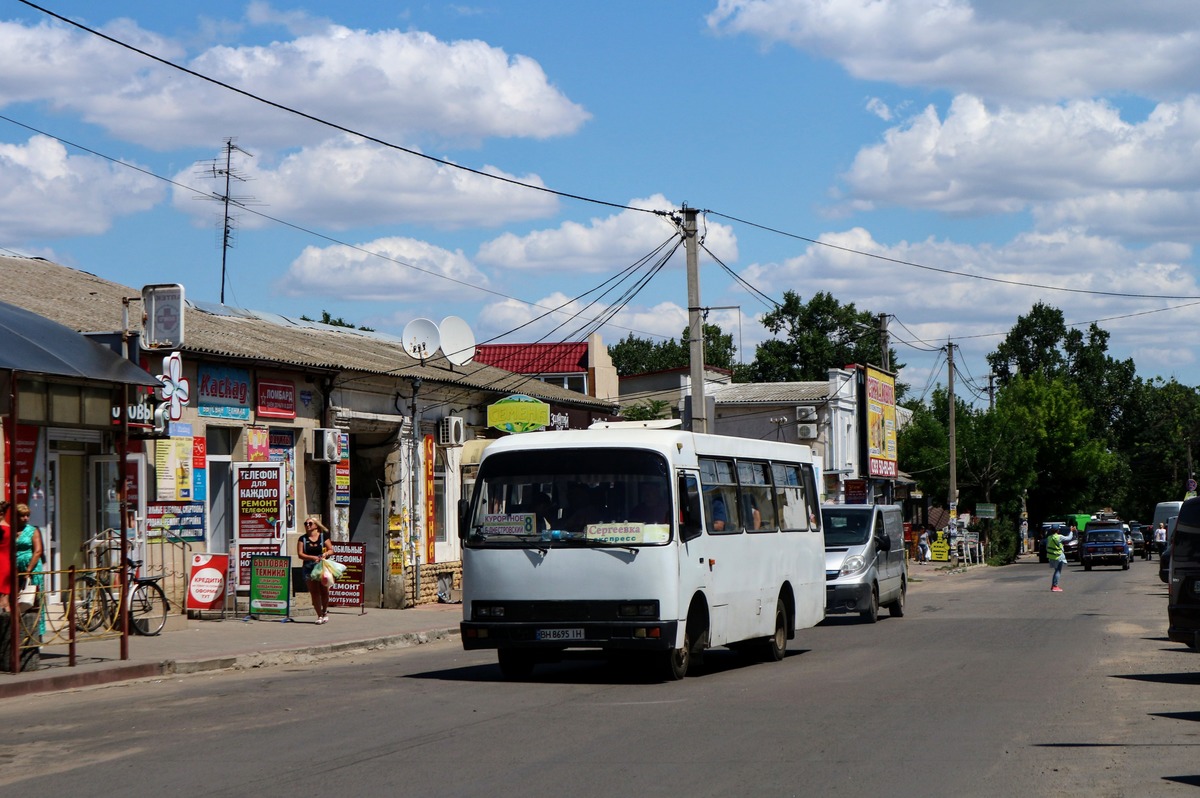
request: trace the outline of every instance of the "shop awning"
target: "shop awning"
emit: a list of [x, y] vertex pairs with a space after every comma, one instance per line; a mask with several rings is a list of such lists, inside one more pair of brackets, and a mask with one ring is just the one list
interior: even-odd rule
[[92, 381], [157, 387], [160, 383], [156, 378], [110, 349], [63, 325], [8, 303], [0, 302], [0, 370], [51, 376], [70, 377]]

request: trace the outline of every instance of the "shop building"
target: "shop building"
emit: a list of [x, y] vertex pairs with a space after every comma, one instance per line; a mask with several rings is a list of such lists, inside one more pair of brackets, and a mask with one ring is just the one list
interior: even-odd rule
[[[422, 360], [411, 356], [397, 337], [200, 302], [183, 306], [183, 344], [168, 350], [138, 350], [136, 335], [131, 344], [141, 367], [172, 385], [178, 402], [167, 402], [162, 435], [149, 430], [159, 397], [145, 396], [125, 409], [141, 433], [132, 441], [123, 468], [111, 450], [112, 432], [92, 431], [87, 441], [47, 439], [54, 451], [79, 451], [79, 462], [56, 474], [60, 496], [73, 495], [89, 507], [101, 505], [124, 471], [131, 506], [143, 537], [171, 540], [166, 566], [184, 573], [186, 558], [195, 551], [236, 555], [280, 549], [293, 556], [302, 519], [313, 513], [324, 519], [336, 540], [364, 546], [363, 602], [368, 606], [401, 607], [432, 600], [457, 586], [461, 571], [455, 507], [471, 485], [471, 463], [487, 440], [505, 433], [487, 426], [487, 407], [515, 393], [547, 404], [553, 426], [578, 429], [616, 416], [614, 403], [477, 362], [453, 363], [439, 352]], [[0, 257], [0, 299], [90, 335], [119, 342], [123, 328], [141, 328], [141, 291], [39, 259]], [[94, 535], [115, 524], [112, 518], [91, 514], [81, 535]], [[62, 542], [57, 516], [47, 516], [46, 535]], [[30, 479], [50, 478], [46, 466], [35, 465]], [[306, 607], [302, 585], [293, 600]]]

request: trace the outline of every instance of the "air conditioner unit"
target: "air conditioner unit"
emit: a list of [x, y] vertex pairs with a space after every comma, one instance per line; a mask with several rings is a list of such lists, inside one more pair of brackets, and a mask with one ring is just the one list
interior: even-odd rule
[[800, 439], [812, 440], [818, 437], [818, 428], [816, 424], [798, 424], [796, 428], [797, 432], [797, 437]]
[[318, 428], [313, 430], [311, 456], [313, 460], [331, 463], [341, 462], [341, 430], [333, 429]]
[[815, 422], [817, 418], [817, 408], [810, 406], [797, 406], [795, 410], [796, 418], [797, 422]]
[[439, 423], [439, 444], [446, 446], [461, 446], [465, 441], [465, 423], [463, 417], [452, 416], [448, 416], [441, 419]]

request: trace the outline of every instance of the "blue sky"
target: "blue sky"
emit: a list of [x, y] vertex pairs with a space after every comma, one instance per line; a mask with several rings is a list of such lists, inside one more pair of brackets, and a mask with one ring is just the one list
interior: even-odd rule
[[[945, 379], [943, 344], [954, 339], [963, 371], [986, 386], [984, 357], [1038, 300], [1062, 309], [1069, 324], [1098, 321], [1111, 334], [1110, 354], [1135, 359], [1139, 374], [1198, 384], [1195, 243], [1200, 231], [1200, 50], [1194, 47], [1200, 16], [1188, 1], [748, 0], [592, 4], [532, 1], [461, 4], [206, 3], [46, 2], [48, 10], [200, 73], [386, 143], [512, 181], [494, 181], [297, 117], [157, 63], [14, 0], [0, 3], [0, 252], [40, 256], [131, 285], [182, 282], [191, 300], [217, 301], [221, 292], [219, 205], [196, 198], [224, 188], [198, 176], [231, 136], [246, 153], [234, 164], [248, 180], [233, 191], [254, 201], [237, 215], [235, 247], [228, 252], [226, 303], [297, 316], [329, 313], [397, 335], [414, 318], [462, 317], [481, 341], [563, 340], [609, 313], [614, 297], [570, 302], [648, 256], [674, 232], [657, 210], [700, 208], [707, 249], [765, 295], [830, 293], [842, 302], [890, 316], [904, 380], [918, 396]], [[677, 337], [687, 322], [682, 250], [599, 331], [610, 344], [629, 334]], [[752, 358], [767, 304], [702, 257], [702, 303]], [[514, 185], [516, 181], [594, 200], [590, 202]]]

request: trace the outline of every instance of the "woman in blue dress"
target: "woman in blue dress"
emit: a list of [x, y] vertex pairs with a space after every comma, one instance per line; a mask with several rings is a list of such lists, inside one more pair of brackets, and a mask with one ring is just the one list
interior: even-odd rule
[[29, 524], [30, 508], [24, 502], [16, 505], [16, 527], [21, 530], [15, 537], [14, 541], [16, 548], [16, 565], [18, 574], [31, 574], [27, 577], [21, 576], [19, 589], [24, 587], [28, 578], [38, 590], [39, 638], [45, 634], [45, 623], [44, 602], [42, 594], [44, 582], [43, 568], [44, 560], [44, 548], [41, 534], [37, 527]]

